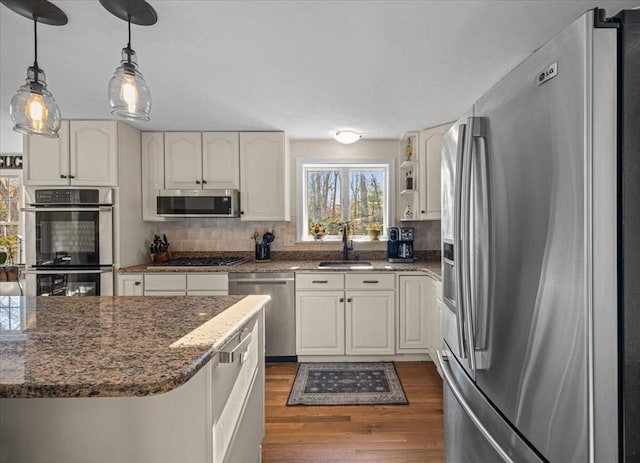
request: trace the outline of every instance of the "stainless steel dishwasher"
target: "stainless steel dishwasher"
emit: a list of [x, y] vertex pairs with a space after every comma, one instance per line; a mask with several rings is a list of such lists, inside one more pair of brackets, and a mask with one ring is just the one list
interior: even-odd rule
[[266, 294], [271, 296], [271, 303], [267, 306], [265, 321], [265, 355], [268, 360], [283, 361], [296, 361], [295, 322], [295, 308], [294, 273], [239, 273], [229, 272], [229, 295], [238, 295]]

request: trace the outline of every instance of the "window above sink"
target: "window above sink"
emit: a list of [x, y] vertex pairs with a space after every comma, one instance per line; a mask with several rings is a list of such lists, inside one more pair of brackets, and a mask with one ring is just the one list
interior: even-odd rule
[[[346, 161], [298, 159], [299, 190], [302, 194], [298, 206], [298, 239], [302, 241], [341, 241], [341, 226], [345, 222], [350, 222], [349, 238], [356, 241], [375, 240], [386, 237], [386, 231], [391, 224], [392, 210], [393, 206], [391, 196], [393, 189], [393, 162], [385, 159]], [[371, 232], [377, 228], [378, 233]]]

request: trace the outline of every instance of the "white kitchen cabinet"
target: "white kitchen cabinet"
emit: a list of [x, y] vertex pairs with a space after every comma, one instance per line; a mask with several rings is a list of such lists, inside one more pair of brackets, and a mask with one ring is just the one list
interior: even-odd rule
[[395, 353], [395, 272], [352, 273], [316, 272], [296, 274], [296, 350], [298, 355], [391, 355]]
[[430, 332], [434, 307], [430, 307], [435, 303], [435, 294], [432, 279], [425, 275], [399, 275], [398, 340], [397, 351], [409, 350], [413, 352], [428, 352], [430, 344]]
[[240, 132], [240, 165], [241, 219], [245, 221], [290, 221], [290, 195], [289, 156], [288, 144], [284, 132]]
[[201, 273], [191, 273], [187, 274], [186, 288], [188, 296], [228, 295], [228, 274], [220, 272], [205, 273]]
[[415, 218], [419, 220], [440, 220], [441, 216], [441, 144], [444, 136], [452, 125], [448, 123], [439, 126], [423, 130], [420, 133], [419, 140], [420, 146], [418, 150], [417, 183], [418, 187], [419, 209], [416, 210]]
[[144, 295], [147, 296], [197, 296], [228, 295], [228, 274], [223, 272], [192, 272], [190, 273], [164, 273], [144, 274]]
[[240, 184], [239, 134], [235, 132], [204, 132], [202, 135], [202, 180], [204, 189], [230, 189], [239, 190]]
[[165, 189], [239, 189], [240, 179], [239, 136], [237, 132], [166, 132], [164, 149]]
[[443, 349], [442, 318], [443, 303], [442, 300], [442, 283], [432, 279], [436, 302], [433, 314], [431, 326], [431, 333], [429, 347], [429, 355], [434, 362], [441, 377], [444, 376], [437, 361], [437, 351]]
[[160, 190], [164, 190], [164, 134], [161, 132], [142, 132], [141, 137], [142, 184], [142, 213], [143, 221], [166, 221], [166, 218], [157, 215], [157, 196]]
[[395, 291], [346, 291], [346, 355], [395, 354], [395, 337], [394, 333], [395, 323]]
[[140, 296], [144, 295], [143, 274], [121, 274], [117, 276], [117, 296]]
[[164, 138], [165, 189], [200, 189], [202, 186], [202, 136], [201, 132], [165, 132]]
[[63, 121], [57, 140], [24, 135], [25, 169], [25, 184], [30, 185], [57, 186], [117, 186], [118, 180], [118, 123], [114, 121]]
[[24, 157], [23, 161], [24, 185], [31, 185], [64, 186], [69, 184], [69, 120], [63, 120], [58, 134], [58, 138], [49, 138], [23, 135], [23, 147]]
[[345, 308], [343, 291], [296, 291], [296, 355], [345, 355]]

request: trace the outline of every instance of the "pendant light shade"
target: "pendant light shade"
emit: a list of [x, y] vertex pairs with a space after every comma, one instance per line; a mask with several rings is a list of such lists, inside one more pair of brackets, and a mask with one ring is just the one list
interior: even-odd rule
[[3, 4], [15, 12], [34, 21], [34, 64], [28, 68], [26, 82], [18, 90], [11, 101], [9, 110], [14, 130], [20, 133], [53, 138], [57, 138], [61, 122], [61, 113], [51, 93], [47, 88], [45, 72], [38, 67], [37, 42], [37, 26], [38, 22], [50, 25], [65, 25], [68, 21], [67, 17], [64, 12], [51, 3], [45, 0], [32, 0], [28, 1], [12, 0], [0, 0]]
[[122, 51], [122, 57], [121, 64], [116, 70], [109, 83], [109, 97], [111, 109], [111, 113], [120, 118], [132, 120], [141, 120], [148, 121], [151, 108], [151, 95], [148, 87], [142, 75], [137, 68], [135, 51], [125, 47]]
[[36, 67], [28, 67], [26, 83], [20, 87], [12, 99], [9, 108], [14, 130], [23, 134], [57, 138], [61, 123], [61, 113], [52, 95], [47, 89], [44, 71]]
[[108, 90], [110, 105], [112, 114], [120, 119], [150, 121], [151, 95], [143, 76], [138, 69], [136, 54], [131, 47], [131, 23], [139, 25], [151, 25], [157, 23], [157, 15], [154, 9], [144, 0], [99, 0], [103, 7], [117, 17], [128, 22], [128, 42], [126, 47], [122, 49], [120, 66], [115, 71], [109, 83]]

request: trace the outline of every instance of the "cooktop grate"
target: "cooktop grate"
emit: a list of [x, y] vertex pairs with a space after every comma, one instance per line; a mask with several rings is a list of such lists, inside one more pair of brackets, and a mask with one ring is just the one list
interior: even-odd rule
[[240, 264], [246, 262], [246, 258], [237, 257], [182, 257], [176, 258], [163, 262], [154, 263], [153, 266], [228, 266]]

